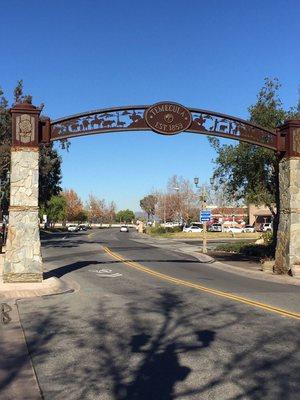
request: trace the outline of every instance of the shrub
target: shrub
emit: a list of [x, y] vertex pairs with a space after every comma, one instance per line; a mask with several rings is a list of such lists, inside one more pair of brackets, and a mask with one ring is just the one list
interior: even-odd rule
[[263, 244], [250, 244], [246, 242], [236, 242], [234, 243], [225, 243], [218, 246], [216, 248], [217, 251], [233, 252], [243, 254], [250, 256], [261, 257], [259, 258], [267, 257], [271, 257], [272, 255], [271, 243]]
[[181, 232], [182, 231], [181, 227], [177, 226], [178, 227], [167, 227], [160, 226], [156, 227], [152, 227], [149, 229], [149, 233], [155, 235], [155, 234], [158, 235], [169, 233]]

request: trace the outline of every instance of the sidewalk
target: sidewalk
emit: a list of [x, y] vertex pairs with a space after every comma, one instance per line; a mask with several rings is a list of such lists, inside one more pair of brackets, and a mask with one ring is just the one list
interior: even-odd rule
[[156, 238], [143, 234], [136, 234], [134, 238], [137, 242], [144, 243], [153, 246], [176, 252], [190, 255], [198, 259], [200, 263], [207, 264], [211, 267], [251, 278], [278, 283], [296, 285], [300, 285], [300, 279], [286, 275], [279, 275], [268, 272], [261, 271], [261, 266], [259, 262], [254, 262], [247, 260], [242, 260], [234, 259], [234, 254], [227, 253], [229, 256], [225, 257], [224, 253], [219, 253], [218, 255], [213, 251], [206, 254], [201, 253], [199, 245], [195, 245], [191, 239], [191, 244], [188, 244], [180, 239]]
[[[0, 399], [11, 400], [41, 400], [42, 397], [27, 347], [26, 341], [20, 321], [18, 310], [18, 299], [32, 297], [37, 297], [72, 292], [79, 289], [78, 284], [68, 279], [49, 278], [40, 283], [3, 283], [2, 274], [3, 270], [4, 252], [0, 256], [0, 305], [4, 307], [4, 313], [1, 312], [0, 331], [0, 352], [1, 356], [0, 369]], [[3, 318], [7, 323], [1, 322]]]
[[10, 310], [8, 313], [10, 319], [10, 322], [6, 324], [1, 323], [0, 326], [1, 339], [0, 346], [1, 355], [0, 370], [0, 399], [11, 400], [41, 400], [42, 396], [39, 387], [31, 361], [20, 320], [16, 301], [8, 301], [5, 305], [5, 309]]

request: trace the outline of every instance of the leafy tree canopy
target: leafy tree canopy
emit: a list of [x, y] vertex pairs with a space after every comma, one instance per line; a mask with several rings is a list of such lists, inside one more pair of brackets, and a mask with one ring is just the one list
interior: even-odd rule
[[[256, 204], [266, 204], [275, 216], [276, 211], [273, 205], [276, 204], [278, 210], [278, 179], [279, 157], [271, 150], [261, 147], [248, 144], [244, 142], [240, 142], [236, 145], [230, 144], [221, 145], [220, 140], [213, 138], [209, 138], [210, 142], [217, 152], [217, 156], [215, 160], [216, 167], [213, 175], [215, 186], [225, 185], [228, 198], [237, 200], [242, 199], [247, 203], [252, 202]], [[296, 116], [300, 113], [300, 108], [284, 111], [278, 92], [281, 84], [275, 79], [266, 78], [263, 86], [258, 94], [256, 103], [249, 107], [250, 121], [263, 127], [270, 129], [274, 129], [281, 124], [287, 119]]]
[[[263, 204], [267, 205], [273, 215], [274, 228], [273, 233], [273, 252], [275, 252], [277, 233], [279, 221], [279, 210], [280, 206], [279, 197], [279, 165], [280, 157], [273, 151], [262, 147], [240, 142], [236, 145], [221, 145], [220, 140], [213, 138], [209, 138], [210, 142], [217, 152], [217, 156], [215, 160], [216, 167], [213, 176], [214, 182], [216, 186], [224, 186], [226, 193], [228, 199], [242, 200], [248, 203], [252, 202], [258, 205]], [[281, 124], [288, 118], [300, 117], [300, 104], [295, 108], [285, 111], [278, 93], [281, 85], [277, 79], [266, 78], [263, 86], [258, 94], [256, 103], [249, 107], [250, 121], [265, 128], [274, 129]]]
[[128, 223], [132, 222], [133, 219], [134, 221], [135, 216], [134, 212], [128, 209], [124, 210], [120, 210], [116, 215], [116, 220], [120, 222]]
[[65, 200], [64, 196], [58, 195], [60, 196], [52, 196], [45, 209], [45, 213], [47, 214], [48, 220], [50, 223], [54, 223], [60, 221], [65, 221], [66, 217], [67, 205], [66, 198]]
[[157, 203], [157, 198], [155, 195], [151, 194], [144, 197], [144, 198], [140, 200], [140, 206], [142, 210], [146, 212], [148, 216], [148, 220], [151, 215], [155, 215], [155, 207]]
[[66, 217], [68, 221], [78, 221], [81, 219], [83, 211], [84, 211], [83, 204], [78, 194], [73, 189], [63, 190], [62, 195], [66, 201]]

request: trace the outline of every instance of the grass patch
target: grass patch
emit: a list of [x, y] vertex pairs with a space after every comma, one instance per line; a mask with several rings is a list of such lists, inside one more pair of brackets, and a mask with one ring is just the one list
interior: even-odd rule
[[[207, 232], [207, 240], [214, 239], [234, 238], [239, 239], [251, 239], [255, 240], [259, 238], [260, 234], [256, 232], [257, 233], [241, 233], [235, 234], [223, 232]], [[182, 232], [183, 231], [176, 233], [172, 234], [172, 237], [179, 239], [183, 239], [196, 238], [202, 239], [203, 237], [203, 233], [190, 233]]]
[[[166, 228], [158, 226], [158, 227], [147, 228], [147, 233], [152, 236], [173, 238], [176, 239], [191, 239], [189, 238], [198, 239], [203, 239], [203, 233], [186, 232], [182, 232], [181, 227], [166, 227]], [[258, 233], [244, 233], [234, 234], [222, 232], [207, 232], [207, 240], [214, 239], [234, 238], [239, 239], [251, 239], [255, 240], [262, 236]]]

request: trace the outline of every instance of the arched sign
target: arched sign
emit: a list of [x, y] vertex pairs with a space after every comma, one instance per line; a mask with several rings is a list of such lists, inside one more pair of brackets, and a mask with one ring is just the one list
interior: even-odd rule
[[279, 150], [280, 145], [277, 132], [266, 129], [241, 119], [231, 116], [211, 111], [193, 108], [187, 108], [177, 103], [165, 101], [149, 106], [145, 105], [109, 108], [96, 110], [73, 115], [55, 120], [50, 122], [50, 131], [44, 129], [41, 141], [44, 142], [102, 133], [113, 132], [121, 132], [143, 130], [149, 130], [166, 135], [173, 135], [182, 132], [190, 132], [233, 139], [243, 141], [272, 149], [273, 150]]

